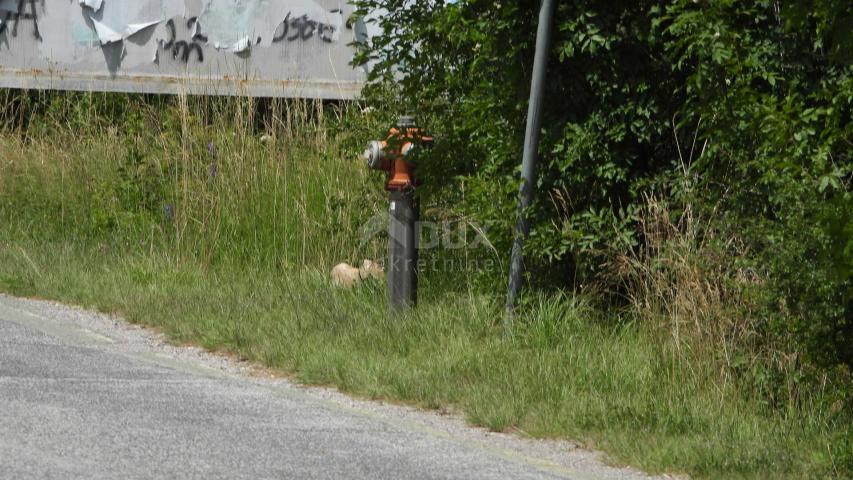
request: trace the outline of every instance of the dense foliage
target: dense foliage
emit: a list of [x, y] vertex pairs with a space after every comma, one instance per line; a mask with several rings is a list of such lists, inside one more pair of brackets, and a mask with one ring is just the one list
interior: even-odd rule
[[[707, 220], [700, 238], [718, 252], [730, 277], [752, 277], [756, 286], [744, 294], [756, 299], [753, 327], [763, 337], [788, 342], [786, 351], [804, 355], [808, 363], [833, 368], [853, 362], [853, 191], [851, 106], [853, 102], [853, 4], [843, 0], [753, 0], [593, 1], [559, 1], [549, 69], [535, 222], [526, 254], [534, 279], [552, 287], [576, 288], [589, 284], [617, 285], [606, 272], [616, 256], [643, 249], [647, 240], [637, 225], [649, 194], [665, 200], [676, 217], [688, 209]], [[438, 137], [437, 145], [419, 167], [428, 187], [424, 194], [435, 202], [491, 225], [489, 234], [502, 251], [508, 251], [518, 185], [518, 172], [539, 4], [535, 1], [499, 2], [480, 0], [413, 2], [405, 0], [361, 0], [362, 12], [386, 10], [376, 21], [383, 32], [364, 48], [359, 60], [373, 65], [370, 99], [417, 114]]]

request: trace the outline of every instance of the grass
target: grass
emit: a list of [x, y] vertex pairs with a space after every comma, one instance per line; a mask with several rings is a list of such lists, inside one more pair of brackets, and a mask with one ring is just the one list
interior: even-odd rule
[[[175, 341], [193, 343], [262, 363], [307, 383], [331, 385], [357, 395], [462, 412], [471, 423], [497, 430], [513, 430], [537, 437], [567, 437], [607, 451], [615, 461], [654, 471], [685, 472], [696, 478], [842, 478], [849, 473], [850, 420], [819, 392], [803, 396], [795, 408], [771, 408], [734, 382], [722, 380], [716, 362], [689, 362], [673, 353], [673, 344], [643, 322], [604, 310], [583, 294], [532, 294], [509, 339], [502, 336], [500, 301], [472, 275], [428, 271], [422, 282], [422, 303], [417, 310], [396, 318], [388, 317], [382, 284], [370, 282], [348, 291], [332, 288], [326, 273], [336, 262], [382, 257], [382, 238], [361, 239], [360, 226], [385, 208], [379, 186], [352, 157], [365, 132], [380, 124], [374, 117], [341, 113], [339, 118], [322, 118], [337, 110], [317, 104], [263, 104], [245, 100], [129, 99], [119, 96], [50, 96], [35, 103], [53, 105], [26, 117], [35, 120], [24, 137], [17, 128], [0, 136], [0, 290], [19, 295], [48, 298], [121, 314], [131, 322], [160, 328]], [[126, 121], [122, 130], [103, 120], [117, 115]]]

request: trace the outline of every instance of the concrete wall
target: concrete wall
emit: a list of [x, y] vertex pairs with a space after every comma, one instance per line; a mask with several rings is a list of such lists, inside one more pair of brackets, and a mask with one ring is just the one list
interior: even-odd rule
[[200, 94], [247, 94], [257, 96], [321, 98], [352, 98], [358, 94], [366, 73], [349, 65], [357, 30], [364, 32], [364, 25], [353, 25], [353, 7], [345, 2], [332, 0], [0, 0], [0, 87]]

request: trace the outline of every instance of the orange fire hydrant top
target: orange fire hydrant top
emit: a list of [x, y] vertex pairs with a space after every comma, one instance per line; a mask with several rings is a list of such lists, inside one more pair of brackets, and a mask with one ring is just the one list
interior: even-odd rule
[[433, 137], [423, 136], [421, 130], [417, 128], [409, 128], [402, 132], [397, 128], [391, 128], [386, 140], [381, 142], [385, 153], [385, 160], [381, 168], [389, 173], [386, 185], [386, 190], [393, 191], [403, 191], [417, 186], [414, 175], [415, 167], [411, 162], [407, 161], [406, 157], [418, 143], [427, 145], [433, 141]]

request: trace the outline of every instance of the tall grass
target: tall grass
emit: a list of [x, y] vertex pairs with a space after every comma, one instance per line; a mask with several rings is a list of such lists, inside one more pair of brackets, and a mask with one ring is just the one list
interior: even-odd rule
[[[731, 280], [689, 216], [674, 224], [662, 205], [651, 202], [646, 231], [651, 249], [623, 258], [616, 269], [633, 304], [627, 308], [606, 308], [591, 296], [556, 292], [531, 294], [510, 339], [502, 336], [500, 300], [467, 272], [424, 271], [421, 306], [399, 317], [388, 316], [383, 283], [370, 281], [352, 290], [332, 288], [326, 274], [336, 262], [384, 257], [382, 236], [365, 236], [362, 227], [386, 208], [380, 180], [367, 173], [356, 157], [362, 142], [383, 129], [380, 116], [358, 111], [357, 105], [334, 105], [317, 102], [35, 93], [7, 95], [5, 130], [0, 137], [0, 290], [61, 300], [122, 314], [132, 322], [160, 327], [175, 341], [196, 343], [262, 363], [310, 383], [329, 384], [360, 395], [460, 411], [474, 424], [544, 437], [569, 437], [609, 452], [615, 460], [657, 471], [687, 472], [698, 478], [841, 478], [850, 471], [850, 418], [832, 395], [816, 391], [805, 401], [770, 406], [735, 379], [739, 361], [727, 353], [749, 351], [752, 316], [743, 317], [748, 298], [735, 294]], [[487, 247], [483, 252], [430, 250], [426, 257], [494, 256]], [[451, 214], [440, 205], [425, 205], [428, 215], [444, 218]]]
[[[352, 232], [381, 209], [382, 191], [364, 169], [357, 168], [358, 159], [327, 138], [329, 134], [325, 114], [346, 115], [345, 107], [325, 106], [321, 102], [277, 100], [262, 103], [251, 99], [180, 97], [167, 101], [155, 98], [128, 99], [94, 94], [70, 95], [74, 102], [50, 103], [57, 96], [48, 96], [48, 110], [42, 115], [32, 115], [27, 136], [7, 136], [0, 148], [3, 163], [3, 198], [29, 198], [34, 200], [16, 205], [17, 214], [54, 220], [37, 225], [31, 233], [63, 237], [71, 232], [82, 237], [122, 240], [132, 237], [175, 260], [192, 259], [207, 264], [218, 261], [287, 267], [317, 265], [379, 253], [375, 242], [363, 250], [352, 238]], [[5, 125], [19, 123], [6, 118]]]

